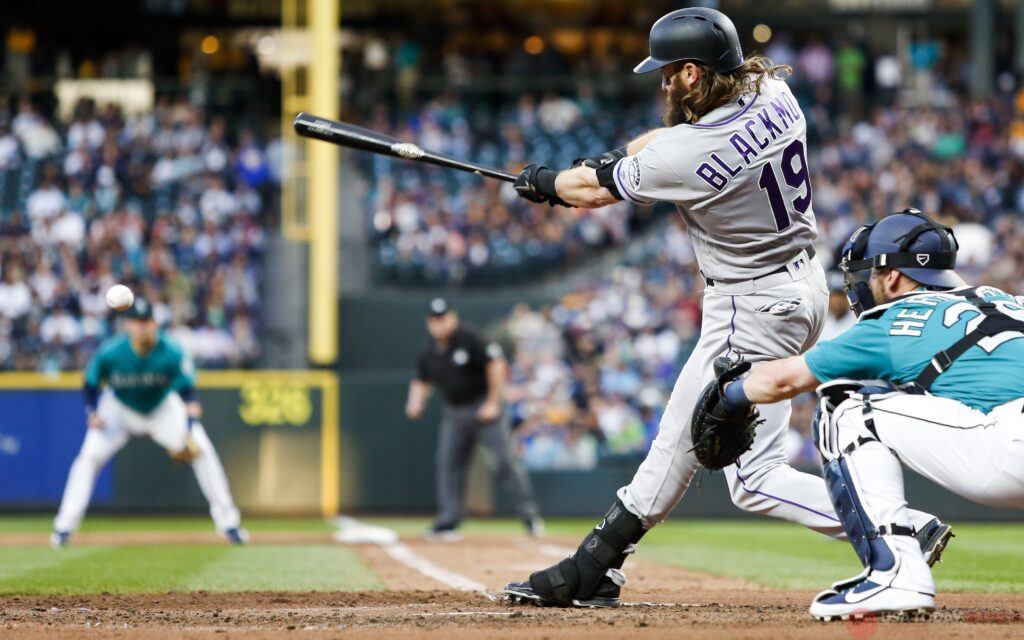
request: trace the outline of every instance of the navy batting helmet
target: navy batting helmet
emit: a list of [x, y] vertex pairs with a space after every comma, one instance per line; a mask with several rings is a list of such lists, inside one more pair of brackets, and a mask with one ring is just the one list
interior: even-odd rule
[[687, 61], [699, 62], [720, 73], [732, 72], [744, 62], [740, 41], [734, 25], [726, 15], [714, 9], [702, 8], [688, 8], [674, 11], [660, 18], [651, 28], [649, 41], [650, 56], [633, 69], [635, 73], [644, 73], [659, 69], [674, 62]]
[[954, 270], [958, 244], [951, 228], [937, 223], [913, 208], [882, 218], [879, 222], [858, 228], [843, 247], [840, 266], [846, 278], [846, 286], [851, 306], [858, 315], [876, 304], [871, 294], [865, 278], [859, 278], [854, 274], [875, 268], [892, 268], [927, 287], [941, 290], [959, 287], [967, 285]]

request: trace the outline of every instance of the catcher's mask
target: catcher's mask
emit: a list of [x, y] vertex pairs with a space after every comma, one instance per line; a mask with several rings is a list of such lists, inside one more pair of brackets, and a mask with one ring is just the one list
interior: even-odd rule
[[869, 285], [872, 269], [893, 268], [930, 289], [944, 290], [965, 286], [965, 282], [954, 272], [958, 244], [951, 228], [938, 224], [915, 209], [905, 209], [875, 223], [858, 228], [843, 247], [840, 268], [844, 275], [844, 287], [852, 309], [857, 316], [884, 301], [874, 300]]

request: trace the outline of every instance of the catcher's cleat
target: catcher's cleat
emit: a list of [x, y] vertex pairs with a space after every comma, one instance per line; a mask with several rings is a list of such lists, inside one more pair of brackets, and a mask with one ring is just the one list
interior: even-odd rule
[[930, 614], [935, 608], [934, 595], [906, 589], [881, 585], [866, 579], [853, 586], [838, 593], [824, 592], [816, 597], [809, 609], [810, 615], [815, 619], [827, 622], [842, 620], [858, 619], [891, 613], [897, 613], [915, 617]]
[[508, 583], [503, 591], [511, 604], [532, 604], [538, 606], [548, 606], [586, 608], [615, 608], [620, 606], [620, 586], [607, 576], [603, 576], [596, 590], [590, 597], [583, 599], [574, 598], [568, 603], [562, 603], [552, 598], [548, 598], [534, 590], [529, 581]]
[[[950, 526], [942, 522], [937, 518], [933, 518], [914, 534], [914, 538], [918, 541], [924, 558], [928, 566], [931, 567], [941, 560], [942, 553], [955, 534]], [[849, 589], [865, 579], [870, 571], [870, 568], [865, 568], [862, 572], [852, 577], [834, 582], [829, 589], [820, 593], [818, 598], [828, 594], [835, 595], [844, 590]]]
[[245, 545], [249, 540], [249, 534], [244, 528], [234, 527], [225, 531], [223, 535], [232, 545]]
[[50, 534], [50, 546], [56, 549], [65, 547], [69, 545], [71, 536], [70, 532], [62, 531], [55, 531]]
[[920, 529], [914, 536], [918, 541], [925, 559], [929, 567], [934, 566], [937, 562], [941, 562], [941, 556], [951, 538], [956, 536], [950, 525], [945, 524], [937, 518], [933, 518]]

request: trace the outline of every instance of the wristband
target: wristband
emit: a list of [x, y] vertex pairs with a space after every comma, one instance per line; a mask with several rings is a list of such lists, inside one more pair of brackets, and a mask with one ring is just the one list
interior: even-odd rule
[[99, 387], [90, 384], [86, 384], [83, 389], [84, 402], [87, 414], [90, 413], [95, 412], [98, 402], [100, 392]]
[[751, 404], [747, 396], [743, 387], [743, 380], [737, 380], [727, 384], [722, 395], [723, 407], [727, 413], [731, 414], [736, 413], [740, 413], [748, 410]]
[[551, 201], [560, 201], [555, 184], [558, 172], [544, 167], [537, 170], [535, 181], [538, 193], [546, 197]]

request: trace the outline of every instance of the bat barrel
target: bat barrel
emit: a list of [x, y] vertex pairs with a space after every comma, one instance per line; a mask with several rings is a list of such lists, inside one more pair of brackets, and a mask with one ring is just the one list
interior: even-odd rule
[[509, 182], [517, 180], [515, 175], [493, 168], [425, 150], [415, 144], [403, 142], [391, 136], [353, 125], [300, 112], [296, 117], [293, 126], [299, 135], [348, 147], [401, 158], [429, 163], [434, 165], [468, 172]]

